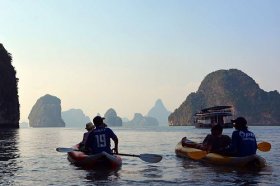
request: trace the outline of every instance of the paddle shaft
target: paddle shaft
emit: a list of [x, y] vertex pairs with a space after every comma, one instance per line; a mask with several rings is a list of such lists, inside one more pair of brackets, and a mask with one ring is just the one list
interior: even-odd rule
[[140, 155], [130, 154], [118, 153], [117, 155], [127, 156], [134, 157], [140, 157]]
[[152, 163], [156, 163], [162, 160], [162, 156], [157, 154], [139, 154], [141, 155], [129, 154], [119, 153], [116, 155], [120, 155], [133, 157], [137, 157], [146, 162]]

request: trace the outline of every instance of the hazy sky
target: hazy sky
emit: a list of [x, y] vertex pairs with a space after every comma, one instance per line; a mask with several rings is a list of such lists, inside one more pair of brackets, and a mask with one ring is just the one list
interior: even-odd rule
[[181, 105], [189, 93], [197, 91], [199, 85], [206, 75], [217, 70], [235, 68], [241, 70], [254, 79], [264, 91], [280, 90], [279, 76], [280, 72], [280, 0], [237, 0], [233, 1], [215, 0], [118, 0], [111, 1], [98, 0], [0, 0], [0, 41], [13, 57], [13, 65], [16, 69], [19, 80], [19, 92], [21, 115], [21, 121], [28, 121], [27, 117], [37, 99], [49, 93], [61, 99], [63, 111], [73, 108], [80, 108], [92, 119], [98, 112], [102, 115], [110, 108], [114, 108], [119, 116], [131, 119], [136, 112], [146, 115], [157, 99], [161, 99], [168, 110], [173, 111]]

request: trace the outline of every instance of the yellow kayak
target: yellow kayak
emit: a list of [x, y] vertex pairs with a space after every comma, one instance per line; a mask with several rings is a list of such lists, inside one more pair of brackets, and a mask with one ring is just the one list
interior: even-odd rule
[[183, 145], [180, 141], [176, 146], [175, 149], [176, 156], [188, 158], [190, 159], [197, 160], [211, 164], [228, 166], [246, 168], [262, 168], [266, 166], [266, 162], [265, 159], [258, 155], [254, 155], [242, 157], [235, 157], [225, 156], [215, 153], [208, 153], [202, 150], [190, 147], [181, 146]]

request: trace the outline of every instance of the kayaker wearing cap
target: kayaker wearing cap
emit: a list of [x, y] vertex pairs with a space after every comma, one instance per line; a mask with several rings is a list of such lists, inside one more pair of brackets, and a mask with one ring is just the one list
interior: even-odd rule
[[247, 123], [246, 119], [243, 117], [238, 117], [237, 119], [233, 120], [232, 121], [233, 124], [235, 129], [236, 129], [232, 134], [232, 140], [231, 144], [228, 149], [225, 150], [226, 153], [233, 156], [237, 156], [239, 157], [252, 155], [256, 154], [257, 146], [256, 138], [255, 137], [254, 133], [248, 130]]
[[118, 138], [110, 128], [106, 127], [106, 124], [102, 121], [106, 118], [99, 117], [101, 116], [96, 116], [93, 120], [93, 122], [96, 128], [90, 132], [86, 142], [86, 148], [93, 154], [101, 153], [103, 151], [112, 154], [110, 139], [112, 139], [114, 142], [115, 146], [113, 150], [114, 150], [117, 155], [118, 153]]

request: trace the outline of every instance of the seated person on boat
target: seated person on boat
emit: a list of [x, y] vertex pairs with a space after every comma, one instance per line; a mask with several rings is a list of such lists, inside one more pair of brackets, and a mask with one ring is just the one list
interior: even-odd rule
[[202, 144], [198, 144], [184, 138], [182, 140], [182, 145], [188, 147], [196, 148], [210, 152], [214, 152], [218, 153], [223, 151], [223, 149], [224, 149], [230, 145], [231, 141], [230, 137], [222, 134], [223, 128], [221, 125], [217, 124], [211, 128], [211, 134], [208, 134], [203, 141], [203, 143]]
[[87, 140], [89, 133], [96, 127], [91, 123], [93, 122], [89, 122], [88, 124], [87, 122], [85, 129], [88, 131], [83, 134], [83, 139], [79, 144], [79, 150], [84, 151], [86, 151], [85, 146], [85, 144]]
[[238, 117], [237, 119], [233, 120], [232, 121], [234, 125], [235, 130], [232, 134], [232, 141], [229, 147], [230, 148], [225, 149], [224, 154], [227, 155], [239, 157], [248, 156], [256, 154], [257, 148], [257, 144], [256, 139], [254, 133], [248, 130], [247, 123], [246, 119], [242, 117]]
[[115, 146], [113, 150], [114, 150], [117, 155], [118, 153], [118, 139], [114, 132], [103, 123], [103, 120], [106, 119], [99, 116], [96, 116], [93, 120], [93, 122], [96, 127], [96, 128], [89, 133], [85, 146], [86, 146], [86, 150], [87, 148], [91, 154], [95, 154], [103, 152], [103, 151], [109, 153], [109, 154], [113, 154], [111, 147], [110, 139], [112, 139], [114, 142]]

